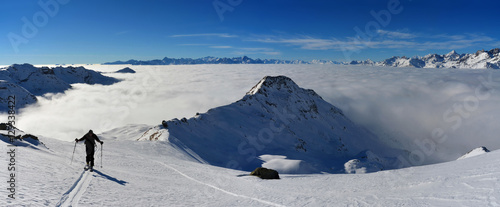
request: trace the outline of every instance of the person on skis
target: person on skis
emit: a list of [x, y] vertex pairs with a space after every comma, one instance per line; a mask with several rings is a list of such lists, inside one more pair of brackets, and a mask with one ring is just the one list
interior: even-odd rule
[[85, 140], [86, 150], [86, 163], [85, 170], [90, 169], [91, 173], [93, 171], [94, 161], [94, 156], [96, 141], [100, 143], [102, 146], [103, 142], [104, 141], [99, 140], [99, 138], [94, 134], [92, 130], [88, 130], [90, 131], [87, 133], [81, 138], [80, 139], [76, 138], [75, 141], [77, 142]]

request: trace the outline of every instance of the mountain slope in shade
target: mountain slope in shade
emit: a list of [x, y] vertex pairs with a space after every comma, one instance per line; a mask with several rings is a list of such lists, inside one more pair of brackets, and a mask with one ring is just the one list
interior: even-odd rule
[[285, 164], [292, 164], [285, 170], [302, 173], [335, 172], [345, 172], [344, 163], [357, 157], [364, 162], [375, 162], [379, 168], [371, 168], [366, 171], [373, 171], [390, 168], [390, 161], [382, 157], [388, 157], [392, 150], [377, 141], [377, 137], [364, 129], [359, 127], [348, 119], [341, 110], [325, 101], [312, 90], [300, 88], [290, 78], [282, 76], [272, 77], [266, 76], [256, 85], [240, 100], [228, 105], [211, 109], [207, 112], [188, 119], [164, 121], [161, 125], [151, 128], [137, 140], [151, 140], [170, 141], [191, 154], [198, 160], [219, 166], [250, 171], [264, 163]]

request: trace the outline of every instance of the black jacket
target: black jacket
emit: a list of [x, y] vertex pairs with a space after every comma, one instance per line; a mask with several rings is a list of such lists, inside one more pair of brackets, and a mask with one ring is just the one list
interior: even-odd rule
[[81, 138], [77, 140], [80, 141], [81, 141], [85, 140], [85, 144], [88, 146], [95, 146], [95, 141], [101, 142], [98, 137], [94, 134], [91, 135], [90, 132], [86, 134]]

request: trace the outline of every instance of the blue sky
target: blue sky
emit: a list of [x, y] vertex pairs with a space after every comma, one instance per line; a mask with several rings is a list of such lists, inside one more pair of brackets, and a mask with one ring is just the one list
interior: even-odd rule
[[500, 47], [500, 29], [497, 16], [500, 1], [433, 1], [399, 0], [300, 1], [286, 0], [183, 0], [176, 1], [88, 0], [41, 0], [37, 1], [3, 1], [0, 10], [0, 64], [7, 65], [18, 63], [46, 64], [65, 63], [99, 63], [118, 60], [138, 59], [143, 60], [151, 59], [190, 57], [195, 58], [208, 56], [225, 57], [248, 56], [254, 58], [298, 59], [305, 60], [319, 59], [343, 61], [371, 59], [380, 60], [394, 56], [412, 56], [433, 53], [444, 54], [454, 49], [460, 53], [470, 53], [479, 50]]

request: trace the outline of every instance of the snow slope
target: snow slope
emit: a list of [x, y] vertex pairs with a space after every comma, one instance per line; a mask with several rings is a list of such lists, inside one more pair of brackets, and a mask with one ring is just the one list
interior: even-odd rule
[[[500, 173], [499, 168], [500, 150], [467, 159], [438, 164], [365, 174], [280, 174], [281, 180], [264, 180], [251, 176], [244, 176], [251, 172], [223, 168], [201, 163], [183, 150], [167, 141], [149, 142], [130, 141], [142, 134], [133, 130], [116, 130], [111, 133], [97, 135], [104, 141], [102, 169], [100, 159], [100, 147], [96, 152], [96, 170], [92, 173], [82, 171], [85, 158], [83, 144], [77, 144], [73, 162], [70, 164], [74, 143], [43, 137], [39, 137], [45, 146], [29, 143], [16, 147], [16, 199], [7, 199], [7, 174], [4, 170], [0, 174], [0, 195], [4, 196], [0, 201], [0, 206], [240, 206], [500, 206]], [[10, 149], [4, 136], [0, 136], [0, 151], [5, 152]], [[2, 158], [1, 165], [7, 167], [7, 160]]]
[[[350, 121], [340, 109], [325, 101], [317, 94], [313, 90], [300, 88], [290, 78], [283, 76], [266, 76], [261, 80], [241, 99], [229, 105], [214, 108], [189, 119], [184, 118], [165, 121], [160, 125], [149, 130], [141, 136], [139, 140], [163, 141], [167, 140], [176, 143], [183, 148], [188, 148], [194, 151], [204, 160], [213, 165], [235, 169], [240, 169], [251, 171], [262, 164], [261, 155], [268, 155], [285, 156], [290, 160], [296, 161], [292, 168], [297, 172], [308, 173], [331, 172], [344, 172], [344, 163], [351, 159], [359, 158], [366, 162], [374, 163], [378, 168], [370, 168], [369, 171], [394, 168], [397, 153], [385, 145], [374, 135]], [[390, 160], [383, 159], [391, 155], [395, 157]], [[280, 164], [287, 160], [280, 159]], [[208, 152], [205, 148], [214, 149]], [[283, 171], [290, 172], [288, 168]]]

